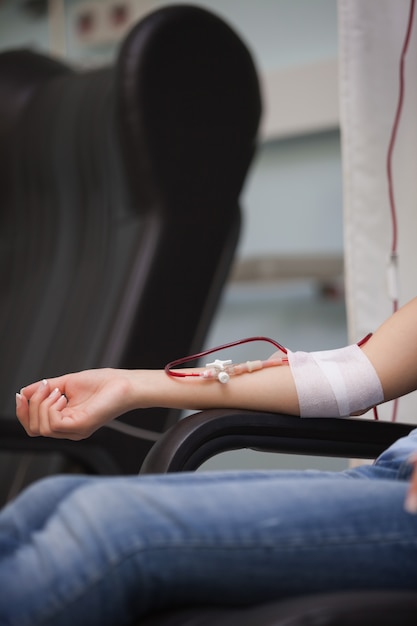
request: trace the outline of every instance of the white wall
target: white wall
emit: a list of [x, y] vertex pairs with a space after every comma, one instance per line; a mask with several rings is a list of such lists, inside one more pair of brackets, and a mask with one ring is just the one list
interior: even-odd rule
[[40, 49], [48, 49], [48, 24], [46, 19], [33, 19], [21, 11], [18, 3], [11, 0], [5, 0], [0, 6], [0, 50], [22, 46]]
[[[393, 312], [393, 305], [388, 288], [387, 268], [392, 244], [393, 229], [388, 192], [387, 161], [389, 143], [399, 100], [401, 51], [405, 40], [410, 7], [410, 0], [340, 0], [340, 64], [345, 196], [346, 280], [348, 292], [348, 320], [350, 337], [355, 340], [373, 330]], [[398, 259], [399, 307], [417, 295], [415, 272], [416, 258], [417, 204], [417, 84], [415, 79], [417, 68], [417, 16], [415, 13], [404, 68], [404, 100], [392, 160], [394, 194], [398, 224]], [[400, 400], [398, 417], [399, 421], [416, 421], [417, 393]], [[386, 405], [380, 412], [384, 418], [391, 419], [392, 406]]]

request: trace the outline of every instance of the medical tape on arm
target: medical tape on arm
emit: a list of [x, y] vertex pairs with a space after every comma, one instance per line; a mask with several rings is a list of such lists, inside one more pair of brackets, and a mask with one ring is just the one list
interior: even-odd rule
[[384, 401], [383, 390], [378, 376], [372, 364], [358, 345], [354, 344], [340, 349], [317, 352], [288, 352], [288, 360], [295, 383], [298, 397], [301, 417], [343, 417], [362, 412]]

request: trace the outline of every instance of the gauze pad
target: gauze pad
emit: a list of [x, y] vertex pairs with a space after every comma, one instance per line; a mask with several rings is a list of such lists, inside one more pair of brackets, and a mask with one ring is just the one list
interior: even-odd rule
[[381, 384], [374, 367], [358, 345], [354, 344], [340, 349], [316, 352], [287, 352], [288, 360], [295, 383], [298, 396], [301, 417], [343, 417], [364, 411], [384, 401], [384, 397]]

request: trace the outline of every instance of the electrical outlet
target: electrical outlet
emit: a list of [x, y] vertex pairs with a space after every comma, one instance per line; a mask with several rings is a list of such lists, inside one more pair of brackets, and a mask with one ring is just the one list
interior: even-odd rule
[[100, 43], [104, 34], [102, 20], [102, 3], [97, 1], [78, 3], [74, 8], [72, 20], [73, 22], [73, 28], [76, 40], [83, 45], [90, 46]]
[[81, 45], [90, 47], [103, 46], [114, 44], [124, 37], [127, 32], [137, 20], [138, 13], [136, 4], [131, 0], [98, 0], [80, 3], [75, 5], [73, 13], [73, 27], [76, 39]]
[[155, 7], [155, 0], [93, 0], [85, 2], [81, 2], [74, 6], [73, 17], [73, 28], [76, 41], [84, 46], [90, 47], [112, 45], [120, 41], [133, 26], [137, 22]]
[[106, 27], [108, 31], [108, 36], [112, 38], [119, 39], [124, 36], [133, 24], [133, 18], [134, 14], [132, 4], [132, 2], [126, 1], [120, 1], [108, 2], [107, 12], [105, 17], [106, 21]]

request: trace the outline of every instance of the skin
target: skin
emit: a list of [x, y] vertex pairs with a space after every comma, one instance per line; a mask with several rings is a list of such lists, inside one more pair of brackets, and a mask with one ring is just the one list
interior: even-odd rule
[[[299, 415], [298, 399], [290, 367], [283, 365], [233, 377], [226, 385], [220, 384], [215, 380], [205, 380], [198, 378], [174, 378], [167, 376], [163, 370], [132, 370], [106, 369], [88, 370], [34, 383], [22, 389], [16, 396], [16, 415], [30, 437], [43, 436], [78, 440], [86, 438], [106, 423], [134, 408], [165, 407], [198, 410], [213, 408], [238, 408], [281, 412], [293, 415]], [[384, 400], [389, 401], [417, 389], [417, 299], [416, 297], [384, 322], [362, 348], [376, 370], [384, 392]], [[417, 513], [417, 455], [409, 460], [415, 467], [405, 506], [411, 512]]]

